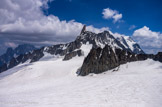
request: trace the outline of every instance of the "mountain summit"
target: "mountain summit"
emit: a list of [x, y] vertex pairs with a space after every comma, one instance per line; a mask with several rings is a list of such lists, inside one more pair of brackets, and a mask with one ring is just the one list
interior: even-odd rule
[[[80, 75], [87, 75], [90, 73], [100, 73], [114, 68], [120, 66], [118, 65], [126, 63], [128, 62], [140, 60], [144, 60], [148, 58], [153, 58], [151, 59], [159, 60], [160, 57], [161, 59], [161, 53], [156, 55], [149, 55], [145, 54], [138, 44], [135, 42], [129, 37], [125, 36], [115, 35], [109, 32], [110, 31], [105, 31], [97, 34], [89, 31], [86, 31], [86, 25], [84, 25], [82, 30], [79, 36], [73, 41], [69, 43], [63, 44], [59, 44], [51, 46], [43, 47], [40, 49], [35, 50], [31, 52], [25, 53], [13, 58], [7, 63], [3, 64], [0, 68], [0, 72], [2, 72], [19, 64], [27, 61], [31, 63], [34, 62], [45, 59], [49, 59], [52, 57], [61, 57], [63, 61], [69, 60], [73, 58], [73, 57], [80, 56], [78, 57], [84, 56], [85, 58], [81, 67], [78, 71], [77, 73]], [[47, 56], [51, 55], [51, 57], [46, 58], [48, 57]]]
[[96, 47], [101, 47], [102, 49], [105, 45], [109, 45], [113, 48], [118, 48], [130, 51], [131, 52], [139, 54], [144, 54], [144, 52], [137, 43], [132, 40], [131, 37], [125, 36], [119, 36], [119, 35], [117, 36], [109, 33], [109, 31], [105, 31], [97, 34], [89, 31], [86, 31], [86, 27], [85, 24], [81, 32], [81, 34], [76, 38], [84, 44], [86, 44], [88, 41], [90, 44], [94, 44], [92, 45]]
[[84, 33], [86, 30], [86, 25], [84, 25], [81, 31], [80, 35]]

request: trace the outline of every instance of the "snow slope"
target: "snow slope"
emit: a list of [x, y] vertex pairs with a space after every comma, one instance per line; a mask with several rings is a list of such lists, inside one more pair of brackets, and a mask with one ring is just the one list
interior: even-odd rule
[[129, 36], [122, 35], [117, 33], [113, 33], [115, 34], [112, 34], [115, 38], [116, 39], [119, 41], [120, 41], [120, 42], [126, 49], [130, 49], [132, 52], [136, 53], [140, 54], [138, 53], [143, 53], [143, 52], [139, 45]]
[[162, 103], [162, 64], [153, 60], [149, 59], [145, 61], [141, 61], [128, 63], [120, 66], [119, 71], [114, 72], [110, 71], [97, 75], [93, 74], [83, 77], [77, 76], [76, 72], [83, 62], [84, 56], [80, 57], [74, 57], [73, 59], [66, 61], [62, 61], [62, 57], [52, 57], [47, 55], [39, 61], [31, 64], [27, 62], [19, 65], [11, 69], [0, 74], [0, 107], [161, 107]]

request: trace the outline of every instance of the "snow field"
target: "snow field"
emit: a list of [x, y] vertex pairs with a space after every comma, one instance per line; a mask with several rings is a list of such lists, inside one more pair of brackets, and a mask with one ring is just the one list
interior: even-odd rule
[[[27, 63], [21, 64], [0, 74], [0, 107], [161, 107], [162, 103], [162, 64], [153, 60], [149, 59], [145, 61], [138, 61], [125, 64], [120, 66], [119, 71], [112, 72], [113, 70], [108, 71], [101, 74], [91, 74], [85, 77], [77, 76], [76, 73], [77, 69], [81, 66], [83, 62], [84, 56], [80, 57], [74, 57], [73, 59], [66, 61], [62, 61], [62, 57], [53, 58], [47, 55], [39, 61], [31, 64]], [[81, 48], [84, 49], [84, 47]]]

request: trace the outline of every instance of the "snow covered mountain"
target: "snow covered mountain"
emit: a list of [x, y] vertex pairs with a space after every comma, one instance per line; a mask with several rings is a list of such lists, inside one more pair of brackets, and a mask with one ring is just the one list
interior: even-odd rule
[[[84, 77], [76, 76], [76, 70], [81, 66], [83, 62], [84, 56], [75, 57], [70, 60], [64, 61], [61, 59], [64, 57], [55, 57], [49, 54], [48, 53], [37, 62], [31, 63], [26, 62], [8, 70], [0, 74], [0, 106], [3, 107], [110, 107], [161, 107], [162, 103], [161, 101], [162, 99], [162, 65], [160, 62], [149, 59], [144, 61], [139, 61], [127, 63], [120, 66], [117, 72], [113, 72], [113, 69], [98, 75], [90, 74]], [[87, 51], [87, 49], [91, 48], [85, 45], [83, 48]]]
[[115, 38], [116, 39], [122, 43], [120, 44], [123, 44], [125, 48], [129, 49], [134, 53], [140, 54], [144, 54], [144, 52], [136, 42], [134, 41], [133, 40], [131, 37], [123, 35], [121, 35], [117, 33], [113, 34]]
[[0, 67], [0, 72], [4, 71], [13, 67], [30, 59], [32, 63], [33, 62], [37, 61], [45, 55], [45, 53], [48, 53], [52, 55], [58, 56], [65, 56], [64, 59], [64, 60], [68, 60], [75, 56], [79, 55], [80, 56], [84, 54], [85, 54], [81, 49], [82, 46], [84, 45], [88, 45], [88, 44], [95, 48], [99, 47], [104, 48], [106, 44], [107, 45], [112, 46], [110, 47], [114, 49], [113, 50], [117, 49], [117, 48], [138, 54], [144, 54], [143, 50], [140, 48], [138, 44], [133, 41], [130, 37], [119, 36], [114, 36], [107, 31], [105, 31], [101, 33], [96, 34], [92, 32], [88, 31], [86, 31], [86, 26], [84, 26], [79, 36], [72, 42], [65, 44], [60, 44], [47, 47], [44, 47], [40, 49], [38, 49], [32, 52], [26, 53], [25, 53], [22, 55], [18, 55], [17, 57], [13, 57], [8, 61], [2, 65]]
[[[68, 107], [66, 106], [73, 107], [117, 107], [161, 107], [162, 103], [162, 90], [162, 62], [162, 52], [160, 52], [156, 55], [148, 55], [143, 53], [142, 49], [133, 41], [129, 37], [112, 35], [107, 31], [97, 34], [87, 31], [85, 26], [80, 35], [72, 42], [65, 44], [60, 44], [41, 48], [28, 53], [22, 54], [11, 60], [8, 64], [4, 64], [0, 69], [0, 107]], [[99, 73], [99, 75], [95, 75]]]
[[130, 51], [131, 52], [139, 54], [143, 54], [144, 53], [143, 51], [138, 44], [131, 39], [131, 37], [124, 36], [115, 34], [114, 35], [109, 33], [108, 31], [105, 31], [101, 33], [96, 34], [92, 32], [88, 31], [87, 32], [85, 26], [83, 31], [82, 29], [81, 35], [76, 38], [83, 42], [85, 44], [86, 42], [90, 42], [89, 43], [94, 45], [95, 46], [103, 48], [106, 45], [108, 45], [112, 47], [113, 48], [118, 48]]
[[23, 45], [18, 45], [15, 49], [11, 48], [11, 47], [7, 49], [6, 53], [4, 53], [4, 54], [0, 56], [0, 66], [1, 66], [6, 63], [7, 63], [13, 58], [18, 56], [22, 54], [24, 54], [36, 49], [33, 45], [27, 44], [21, 44]]

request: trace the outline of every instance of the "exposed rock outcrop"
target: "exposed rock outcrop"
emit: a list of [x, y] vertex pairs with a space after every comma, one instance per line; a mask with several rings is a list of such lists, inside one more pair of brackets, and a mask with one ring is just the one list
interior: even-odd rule
[[68, 53], [65, 55], [63, 60], [66, 61], [64, 60], [69, 60], [76, 56], [82, 56], [83, 54], [81, 50], [76, 50], [78, 51], [75, 51]]
[[[85, 24], [79, 36], [73, 41], [69, 43], [63, 44], [59, 44], [51, 46], [45, 47], [40, 48], [42, 49], [37, 49], [27, 53], [26, 52], [18, 55], [16, 57], [12, 58], [11, 58], [1, 66], [0, 67], [0, 72], [2, 72], [28, 60], [29, 60], [31, 64], [32, 62], [39, 61], [44, 55], [44, 53], [48, 53], [52, 55], [55, 55], [64, 56], [63, 60], [69, 60], [76, 56], [80, 56], [83, 55], [81, 48], [82, 45], [91, 44], [93, 48], [86, 58], [83, 64], [82, 70], [80, 71], [84, 71], [85, 68], [87, 72], [82, 75], [86, 75], [91, 72], [96, 73], [104, 72], [105, 70], [114, 68], [121, 64], [125, 63], [129, 61], [133, 61], [146, 59], [148, 56], [144, 54], [143, 50], [142, 50], [138, 44], [133, 41], [130, 37], [121, 37], [118, 39], [114, 36], [109, 31], [105, 31], [97, 34], [89, 31], [86, 31], [86, 27]], [[150, 55], [150, 57], [154, 57], [157, 61], [161, 54], [159, 54], [156, 58], [153, 54], [153, 56]], [[135, 54], [141, 54], [137, 58]], [[11, 52], [8, 53], [12, 53], [12, 49], [8, 51], [11, 51]], [[127, 54], [127, 56], [124, 55]], [[93, 69], [91, 68], [94, 67]]]
[[3, 64], [0, 68], [0, 73], [7, 70], [8, 68], [7, 69], [7, 64]]
[[81, 31], [80, 35], [84, 33], [86, 30], [86, 25], [84, 25]]
[[150, 58], [154, 60], [160, 61], [161, 63], [162, 57], [162, 52], [160, 52], [156, 55], [139, 54], [136, 54], [132, 52], [126, 50], [120, 49], [114, 49], [110, 46], [106, 45], [103, 49], [99, 48], [95, 48], [91, 49], [90, 53], [88, 55], [84, 60], [82, 65], [80, 69], [78, 69], [77, 74], [83, 76], [88, 75], [90, 73], [94, 73], [96, 74], [104, 72], [108, 70], [110, 70], [117, 67], [122, 64], [124, 64], [128, 62], [136, 61], [145, 60], [148, 58]]
[[107, 44], [102, 50], [100, 47], [96, 49], [94, 48], [92, 48], [90, 52], [87, 57], [86, 57], [80, 70], [79, 72], [78, 70], [78, 74], [84, 76], [89, 74], [90, 73], [95, 73], [97, 74], [103, 72], [107, 70], [112, 69], [118, 66], [119, 66], [118, 60], [115, 54], [112, 49], [113, 48], [110, 48]]

